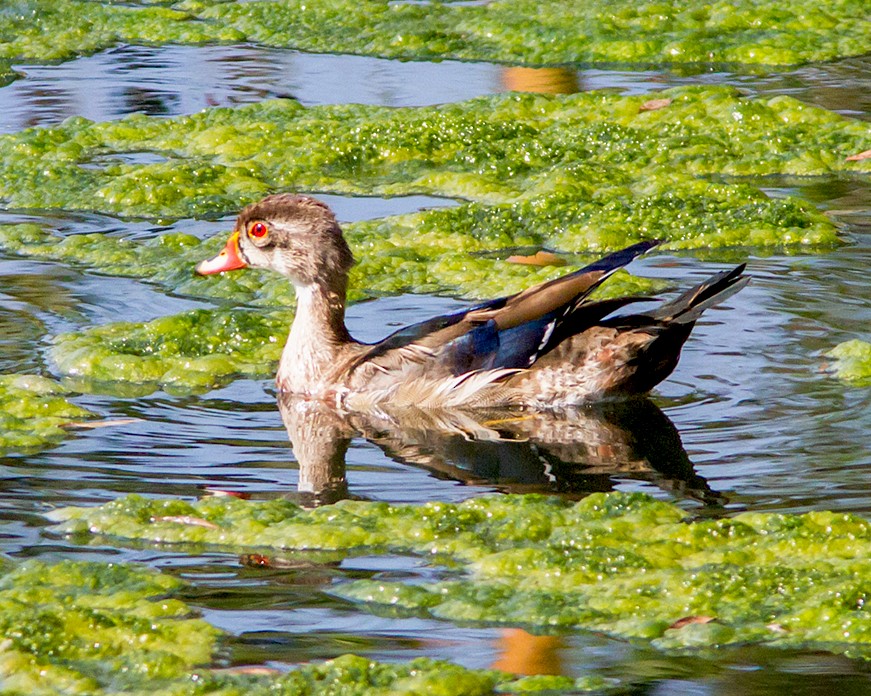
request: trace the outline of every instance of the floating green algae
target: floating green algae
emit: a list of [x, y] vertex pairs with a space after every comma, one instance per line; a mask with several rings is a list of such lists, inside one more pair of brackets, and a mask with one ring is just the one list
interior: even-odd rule
[[50, 379], [33, 375], [0, 375], [0, 451], [17, 450], [35, 450], [55, 443], [66, 437], [65, 427], [74, 422], [92, 418], [93, 413], [68, 401], [64, 396], [66, 390]]
[[265, 45], [292, 46], [312, 51], [331, 52], [339, 45], [346, 51], [413, 59], [454, 58], [514, 63], [557, 64], [584, 62], [746, 63], [780, 65], [868, 53], [871, 31], [867, 25], [867, 6], [860, 0], [819, 3], [802, 0], [788, 4], [742, 0], [725, 4], [698, 0], [680, 3], [630, 0], [566, 3], [555, 0], [507, 0], [483, 4], [359, 2], [324, 2], [313, 4], [300, 0], [278, 3], [263, 1], [242, 4], [189, 2], [187, 6], [208, 8], [202, 15], [230, 22], [252, 40]]
[[320, 0], [314, 3], [301, 0], [258, 0], [242, 3], [219, 0], [185, 0], [178, 2], [97, 3], [84, 0], [17, 0], [10, 11], [0, 14], [0, 57], [36, 60], [64, 59], [121, 43], [157, 43], [246, 42], [318, 52], [343, 52], [421, 60], [453, 58], [511, 63], [553, 64], [582, 63], [737, 63], [783, 65], [867, 53], [871, 37], [864, 0], [795, 1], [788, 4], [743, 0], [727, 3], [605, 0], [570, 5], [554, 0], [507, 0], [483, 4], [433, 2], [397, 3], [384, 0]]
[[173, 596], [186, 586], [181, 580], [148, 569], [128, 565], [73, 561], [13, 563], [4, 559], [0, 564], [0, 694], [134, 694], [252, 696], [295, 696], [336, 693], [349, 695], [426, 694], [453, 696], [522, 692], [558, 692], [603, 691], [617, 682], [593, 676], [578, 678], [520, 678], [496, 671], [470, 670], [448, 662], [420, 658], [404, 664], [385, 664], [349, 654], [320, 664], [303, 665], [286, 674], [243, 675], [205, 669], [214, 661], [222, 632], [194, 615], [192, 608]]
[[[663, 237], [682, 247], [753, 245], [831, 244], [836, 240], [832, 224], [810, 205], [790, 199], [772, 201], [753, 186], [707, 182], [698, 177], [868, 173], [871, 161], [846, 159], [871, 147], [871, 137], [865, 124], [787, 98], [742, 99], [732, 89], [687, 87], [661, 93], [669, 105], [652, 111], [641, 110], [645, 97], [596, 92], [559, 97], [511, 94], [437, 107], [395, 109], [357, 105], [304, 108], [295, 102], [276, 100], [234, 109], [212, 109], [190, 116], [162, 119], [136, 115], [111, 123], [92, 123], [79, 117], [55, 128], [37, 128], [0, 138], [0, 196], [14, 207], [94, 210], [115, 215], [180, 218], [226, 214], [274, 189], [389, 195], [423, 193], [477, 201], [453, 210], [421, 213], [420, 220], [447, 215], [481, 239], [500, 236], [513, 243], [532, 237], [547, 246], [572, 252], [613, 247], [645, 235]], [[142, 152], [161, 155], [161, 162], [129, 162], [118, 155]]]
[[826, 355], [835, 359], [834, 370], [836, 375], [841, 379], [862, 386], [871, 385], [871, 343], [854, 339], [840, 344], [830, 351]]
[[77, 388], [98, 390], [108, 382], [121, 382], [144, 387], [139, 393], [147, 393], [159, 385], [170, 391], [208, 390], [238, 376], [263, 377], [271, 374], [280, 355], [289, 320], [287, 312], [258, 313], [238, 310], [196, 310], [143, 323], [118, 322], [55, 337], [51, 353], [59, 373], [74, 379]]
[[197, 21], [189, 13], [159, 6], [166, 3], [144, 1], [127, 3], [107, 2], [94, 2], [90, 0], [16, 0], [0, 12], [0, 58], [20, 60], [50, 61], [67, 59], [111, 47], [123, 41], [150, 44], [179, 43], [201, 43], [207, 41], [238, 41], [244, 39], [243, 35], [229, 27]]
[[147, 692], [168, 696], [180, 696], [216, 693], [222, 696], [325, 696], [334, 694], [344, 696], [479, 696], [518, 693], [573, 694], [592, 691], [598, 693], [623, 690], [617, 681], [598, 677], [573, 678], [556, 676], [540, 676], [518, 677], [495, 671], [467, 669], [449, 662], [421, 658], [398, 664], [381, 663], [353, 655], [345, 655], [325, 663], [305, 665], [279, 676], [246, 676], [197, 673], [194, 680], [176, 683], [164, 690]]
[[210, 662], [219, 632], [201, 619], [191, 618], [191, 609], [180, 600], [166, 597], [182, 585], [178, 580], [149, 570], [122, 565], [64, 561], [54, 564], [31, 561], [21, 564], [5, 563], [0, 581], [0, 623], [3, 639], [0, 649], [0, 693], [9, 694], [103, 693], [103, 689], [116, 693], [152, 682], [179, 678], [201, 664]]
[[287, 501], [254, 502], [215, 497], [194, 503], [127, 496], [97, 508], [67, 508], [53, 513], [65, 533], [94, 533], [125, 540], [209, 544], [232, 548], [331, 549], [350, 551], [415, 553], [465, 567], [465, 574], [442, 582], [409, 585], [397, 582], [359, 581], [332, 588], [337, 594], [372, 608], [380, 606], [457, 621], [586, 628], [625, 638], [644, 638], [668, 650], [753, 642], [779, 646], [811, 646], [871, 657], [871, 617], [867, 608], [871, 567], [871, 523], [855, 516], [821, 511], [798, 515], [743, 513], [731, 519], [692, 521], [679, 508], [639, 494], [594, 494], [576, 504], [538, 496], [504, 496], [472, 499], [458, 504], [433, 502], [417, 506], [350, 501], [307, 511]]
[[[273, 189], [335, 190], [347, 193], [397, 195], [419, 192], [470, 199], [463, 205], [347, 225], [346, 231], [359, 262], [352, 273], [351, 301], [408, 291], [481, 298], [508, 294], [563, 273], [557, 268], [534, 269], [503, 263], [518, 248], [548, 248], [571, 254], [617, 248], [644, 238], [664, 238], [665, 248], [788, 247], [838, 244], [835, 226], [810, 204], [793, 199], [771, 199], [747, 183], [722, 183], [704, 177], [867, 172], [870, 160], [847, 160], [848, 155], [871, 148], [871, 137], [865, 125], [784, 97], [749, 101], [724, 88], [683, 88], [665, 92], [667, 105], [652, 111], [643, 110], [644, 98], [594, 92], [555, 99], [532, 95], [500, 96], [440, 107], [403, 109], [357, 106], [304, 107], [293, 101], [278, 100], [236, 109], [213, 109], [191, 116], [163, 120], [137, 115], [120, 121], [96, 124], [77, 118], [55, 128], [32, 129], [0, 139], [0, 195], [18, 207], [96, 209], [116, 214], [173, 217], [225, 214]], [[103, 273], [141, 278], [176, 294], [258, 306], [287, 307], [294, 302], [288, 285], [279, 278], [251, 271], [207, 278], [194, 276], [193, 266], [219, 249], [226, 232], [204, 242], [184, 233], [165, 234], [144, 243], [99, 234], [60, 236], [34, 225], [0, 226], [0, 248], [22, 255], [76, 262]], [[240, 347], [205, 341], [161, 342], [153, 324], [113, 326], [60, 336], [52, 353], [63, 373], [98, 381], [123, 381], [202, 389], [237, 374], [261, 374], [270, 369], [284, 332], [267, 316]], [[177, 336], [229, 322], [226, 311], [165, 320], [159, 327]], [[610, 283], [608, 292], [651, 292], [651, 282]], [[123, 155], [143, 152], [161, 155], [160, 163], [129, 161]], [[121, 329], [137, 335], [132, 347], [115, 339]]]

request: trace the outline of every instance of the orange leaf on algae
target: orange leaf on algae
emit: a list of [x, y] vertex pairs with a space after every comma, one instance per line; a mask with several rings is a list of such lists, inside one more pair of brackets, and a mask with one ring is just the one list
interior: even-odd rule
[[653, 111], [661, 109], [670, 105], [672, 102], [672, 98], [661, 98], [649, 100], [640, 105], [639, 111]]
[[867, 150], [847, 157], [846, 158], [847, 161], [859, 161], [867, 159], [871, 159], [871, 150]]
[[532, 255], [512, 255], [505, 260], [510, 263], [522, 264], [538, 266], [563, 266], [567, 264], [566, 260], [558, 255], [551, 252], [541, 250]]

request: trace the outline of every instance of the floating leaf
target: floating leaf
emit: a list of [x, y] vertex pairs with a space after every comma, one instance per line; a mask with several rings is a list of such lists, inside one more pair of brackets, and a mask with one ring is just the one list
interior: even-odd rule
[[522, 264], [538, 266], [563, 266], [567, 264], [566, 260], [558, 255], [551, 252], [541, 250], [531, 255], [512, 255], [505, 260], [510, 263]]
[[672, 102], [672, 98], [660, 98], [646, 101], [639, 106], [639, 111], [655, 111], [669, 106]]

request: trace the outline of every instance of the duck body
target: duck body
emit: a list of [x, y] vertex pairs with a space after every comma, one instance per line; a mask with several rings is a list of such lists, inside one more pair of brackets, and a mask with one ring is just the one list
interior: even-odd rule
[[518, 293], [405, 327], [373, 345], [353, 340], [344, 324], [347, 278], [354, 259], [333, 214], [326, 205], [306, 195], [274, 194], [243, 209], [223, 252], [197, 266], [202, 275], [252, 266], [272, 269], [288, 277], [295, 287], [298, 299], [296, 314], [279, 365], [276, 382], [282, 392], [326, 401], [351, 410], [369, 410], [381, 407], [454, 408], [517, 406], [561, 408], [598, 400], [646, 393], [671, 373], [676, 365], [683, 345], [701, 313], [741, 289], [748, 282], [743, 265], [715, 275], [671, 301], [645, 312], [614, 315], [625, 306], [651, 298], [628, 297], [598, 301], [587, 298], [607, 277], [659, 243], [647, 240], [613, 253], [577, 271]]

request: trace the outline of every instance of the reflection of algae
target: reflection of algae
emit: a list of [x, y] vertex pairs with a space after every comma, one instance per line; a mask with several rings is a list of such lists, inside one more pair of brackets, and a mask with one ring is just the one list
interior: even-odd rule
[[185, 586], [180, 580], [147, 569], [124, 565], [65, 561], [55, 564], [32, 561], [17, 565], [4, 561], [0, 577], [0, 628], [4, 637], [0, 648], [0, 691], [5, 694], [137, 694], [250, 696], [320, 694], [441, 694], [457, 696], [519, 691], [585, 691], [606, 689], [611, 683], [603, 678], [520, 678], [494, 671], [468, 670], [452, 663], [421, 659], [402, 664], [383, 664], [350, 654], [321, 664], [301, 666], [288, 674], [250, 676], [208, 671], [199, 666], [212, 663], [221, 632], [201, 619], [192, 618], [192, 608], [170, 596]]
[[256, 0], [240, 3], [217, 0], [183, 0], [162, 8], [148, 0], [118, 4], [97, 3], [80, 0], [16, 0], [14, 12], [0, 13], [0, 56], [41, 60], [67, 58], [120, 43], [195, 43], [207, 41], [246, 41], [265, 45], [331, 53], [337, 51], [410, 59], [454, 58], [512, 63], [555, 64], [590, 62], [740, 63], [782, 65], [867, 53], [871, 37], [865, 0], [767, 2], [736, 0], [727, 4], [696, 0], [673, 3], [632, 0], [602, 0], [571, 4], [556, 0], [504, 0], [490, 3], [388, 2], [381, 0], [283, 0]]
[[840, 344], [826, 354], [836, 359], [833, 370], [840, 379], [862, 386], [871, 385], [871, 343], [855, 339]]
[[[32, 129], [0, 138], [0, 195], [14, 207], [84, 209], [131, 216], [184, 217], [223, 214], [278, 188], [392, 195], [423, 193], [471, 199], [479, 203], [450, 210], [475, 235], [492, 236], [488, 218], [502, 217], [512, 238], [531, 236], [570, 252], [627, 243], [630, 226], [635, 236], [656, 234], [689, 246], [767, 245], [834, 242], [833, 228], [813, 207], [790, 200], [771, 201], [752, 186], [706, 183], [695, 178], [709, 175], [758, 176], [777, 174], [814, 175], [870, 171], [870, 160], [848, 161], [846, 157], [871, 148], [866, 125], [784, 97], [755, 100], [739, 98], [731, 89], [688, 87], [664, 92], [672, 100], [666, 108], [641, 112], [645, 98], [594, 92], [560, 97], [505, 95], [438, 107], [395, 109], [357, 105], [304, 108], [295, 102], [277, 100], [235, 109], [213, 109], [189, 116], [161, 119], [136, 115], [112, 123], [92, 123], [77, 117], [56, 128]], [[157, 163], [114, 162], [107, 154], [134, 151], [159, 153], [167, 159]]]
[[28, 450], [41, 448], [61, 440], [65, 435], [64, 427], [72, 422], [94, 417], [92, 413], [62, 398], [65, 391], [56, 383], [48, 379], [32, 375], [0, 375], [0, 450]]
[[[761, 642], [777, 646], [813, 646], [871, 656], [871, 616], [868, 612], [868, 578], [871, 571], [871, 523], [851, 515], [818, 512], [796, 515], [745, 513], [731, 519], [688, 522], [680, 509], [641, 494], [595, 494], [576, 504], [535, 496], [508, 496], [474, 499], [458, 504], [435, 502], [417, 506], [348, 501], [306, 512], [288, 501], [249, 502], [231, 498], [208, 499], [195, 503], [128, 496], [98, 508], [67, 508], [56, 513], [63, 531], [99, 533], [126, 539], [214, 544], [236, 548], [335, 549], [417, 553], [467, 564], [468, 576], [436, 583], [408, 585], [396, 582], [358, 581], [335, 589], [342, 596], [369, 605], [425, 613], [450, 620], [537, 625], [577, 626], [629, 638], [647, 638], [666, 648]], [[711, 622], [671, 626], [688, 617], [711, 617]], [[179, 523], [186, 519], [208, 520], [197, 524]]]

